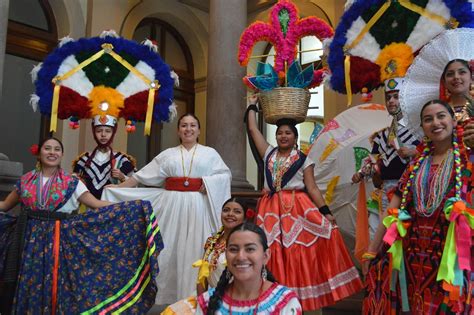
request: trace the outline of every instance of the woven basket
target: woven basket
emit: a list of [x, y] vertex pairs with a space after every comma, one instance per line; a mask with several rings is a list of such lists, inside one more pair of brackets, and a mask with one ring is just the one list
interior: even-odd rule
[[293, 119], [298, 123], [305, 121], [310, 100], [310, 94], [307, 89], [288, 87], [281, 87], [266, 91], [261, 92], [259, 97], [265, 121], [270, 124], [275, 124], [280, 118], [289, 118]]

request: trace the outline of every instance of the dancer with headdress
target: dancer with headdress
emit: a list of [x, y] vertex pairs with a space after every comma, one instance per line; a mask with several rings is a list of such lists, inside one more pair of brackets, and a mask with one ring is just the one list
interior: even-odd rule
[[[364, 301], [364, 313], [373, 314], [408, 311], [415, 313], [470, 313], [472, 309], [471, 234], [474, 226], [470, 224], [471, 209], [471, 150], [465, 146], [463, 126], [470, 123], [465, 104], [471, 81], [471, 73], [465, 62], [454, 59], [472, 56], [472, 43], [474, 32], [470, 29], [460, 28], [444, 32], [424, 46], [407, 72], [405, 84], [401, 90], [401, 107], [410, 129], [425, 139], [421, 154], [414, 159], [403, 175], [385, 218], [368, 249], [377, 255], [370, 263], [370, 268], [367, 275], [368, 293]], [[446, 102], [449, 93], [453, 96], [451, 105]], [[441, 96], [445, 100], [435, 100]], [[398, 224], [398, 232], [393, 224]]]
[[81, 154], [73, 163], [73, 173], [78, 174], [80, 178], [84, 181], [89, 190], [95, 197], [100, 199], [104, 187], [109, 184], [122, 182], [132, 175], [136, 166], [136, 162], [134, 158], [124, 153], [112, 150], [112, 143], [117, 130], [117, 119], [109, 115], [96, 115], [91, 122], [94, 139], [97, 144], [96, 148], [92, 151]]
[[472, 76], [474, 52], [474, 28], [459, 28], [447, 31], [435, 38], [423, 48], [415, 59], [407, 74], [405, 87], [401, 90], [401, 104], [406, 110], [408, 120], [417, 120], [416, 104], [426, 102], [432, 99], [438, 98], [450, 104], [454, 111], [457, 119], [465, 131], [464, 140], [469, 147], [474, 147], [474, 125], [469, 118], [473, 116], [473, 105], [472, 86], [473, 80]]
[[297, 149], [298, 132], [292, 119], [282, 119], [277, 124], [276, 139], [278, 146], [274, 147], [269, 144], [258, 129], [256, 121], [256, 104], [251, 104], [247, 109], [248, 130], [260, 156], [264, 161], [265, 187], [265, 195], [259, 200], [257, 222], [264, 230], [267, 235], [271, 254], [268, 267], [278, 281], [295, 291], [299, 297], [304, 310], [315, 310], [334, 303], [359, 291], [362, 287], [358, 272], [352, 262], [334, 218], [324, 200], [314, 180], [314, 162]]
[[[388, 112], [392, 117], [392, 124], [388, 127], [375, 133], [371, 138], [372, 146], [371, 155], [364, 162], [360, 170], [352, 176], [352, 181], [357, 184], [365, 177], [375, 177], [374, 184], [378, 180], [377, 187], [382, 188], [381, 205], [381, 212], [387, 208], [389, 200], [388, 196], [392, 193], [410, 160], [417, 153], [416, 146], [420, 143], [417, 138], [407, 127], [401, 111], [399, 100], [399, 91], [403, 83], [403, 77], [393, 77], [385, 80], [385, 93], [386, 107]], [[378, 220], [373, 220], [376, 221], [375, 227], [379, 224]]]
[[298, 133], [295, 124], [306, 120], [310, 96], [309, 89], [319, 85], [326, 72], [326, 68], [316, 69], [312, 63], [303, 69], [297, 57], [299, 39], [305, 36], [316, 36], [321, 42], [333, 36], [333, 29], [325, 22], [315, 17], [299, 18], [296, 6], [289, 0], [279, 0], [270, 11], [268, 23], [258, 21], [249, 26], [241, 35], [238, 57], [240, 63], [243, 67], [248, 63], [252, 49], [256, 42], [262, 40], [271, 42], [276, 51], [274, 65], [259, 63], [255, 75], [244, 76], [244, 83], [259, 95], [266, 123], [277, 124], [276, 138], [278, 147], [271, 146], [257, 127], [256, 114], [258, 110], [256, 105], [257, 97], [253, 95], [244, 118], [247, 123], [247, 130], [253, 154], [264, 176], [264, 196], [259, 200], [257, 223], [267, 235], [271, 255], [268, 265], [269, 269], [280, 283], [295, 291], [300, 299], [303, 310], [315, 310], [331, 304], [360, 290], [362, 286], [358, 273], [351, 260], [338, 229], [335, 220], [314, 180], [314, 162], [296, 148]]
[[[149, 202], [136, 200], [103, 207], [111, 202], [97, 200], [76, 177], [65, 174], [59, 166], [63, 151], [62, 144], [56, 140], [49, 140], [40, 146], [40, 167], [22, 177], [17, 188], [2, 205], [7, 210], [20, 201], [22, 209], [18, 219], [2, 216], [2, 220], [17, 221], [14, 234], [10, 238], [5, 266], [4, 278], [17, 280], [13, 313], [101, 313], [118, 312], [145, 313], [154, 305], [157, 288], [155, 280], [158, 273], [158, 255], [163, 247], [161, 236], [153, 210]], [[70, 38], [63, 39], [57, 48], [32, 72], [37, 91], [32, 97], [32, 105], [39, 108], [42, 114], [50, 116], [50, 131], [55, 133], [59, 119], [70, 119], [70, 126], [75, 129], [79, 126], [79, 119], [96, 117], [103, 125], [122, 116], [129, 121], [145, 120], [145, 133], [148, 133], [153, 119], [167, 120], [173, 111], [172, 101], [173, 81], [169, 68], [156, 53], [156, 48], [150, 42], [143, 45], [120, 38], [111, 30], [97, 37], [75, 41]], [[79, 201], [90, 207], [80, 214], [76, 212]], [[0, 234], [7, 233], [6, 225], [0, 224]]]

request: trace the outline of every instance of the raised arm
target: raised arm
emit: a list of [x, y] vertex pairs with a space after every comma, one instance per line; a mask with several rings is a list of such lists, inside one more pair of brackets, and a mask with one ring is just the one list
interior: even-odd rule
[[261, 158], [263, 158], [268, 147], [269, 147], [269, 143], [267, 142], [262, 134], [258, 128], [256, 116], [256, 105], [258, 98], [254, 95], [249, 98], [250, 103], [249, 107], [255, 107], [255, 109], [249, 109], [247, 112], [248, 130], [249, 134], [253, 141]]
[[2, 211], [7, 212], [18, 204], [20, 200], [20, 196], [19, 196], [17, 191], [15, 190], [13, 190], [6, 198], [4, 201], [0, 201], [0, 211]]

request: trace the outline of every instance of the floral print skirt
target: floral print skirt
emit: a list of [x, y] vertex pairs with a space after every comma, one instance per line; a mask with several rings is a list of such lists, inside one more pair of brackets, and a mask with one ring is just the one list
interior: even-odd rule
[[[90, 209], [83, 214], [72, 215], [59, 219], [54, 214], [38, 215], [42, 211], [29, 211], [22, 248], [15, 294], [12, 310], [12, 314], [46, 313], [57, 314], [76, 314], [80, 313], [91, 314], [122, 312], [133, 314], [144, 314], [154, 305], [156, 290], [155, 278], [158, 273], [157, 257], [163, 246], [157, 222], [149, 202], [139, 200], [116, 204], [96, 210]], [[0, 222], [0, 238], [8, 232]], [[6, 221], [8, 217], [0, 216], [0, 221]]]

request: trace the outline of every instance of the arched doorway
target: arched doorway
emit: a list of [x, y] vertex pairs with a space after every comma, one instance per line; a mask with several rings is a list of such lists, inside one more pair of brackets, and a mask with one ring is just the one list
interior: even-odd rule
[[33, 169], [35, 161], [29, 153], [28, 147], [38, 142], [39, 138], [47, 135], [49, 126], [48, 119], [33, 111], [29, 103], [30, 96], [34, 91], [34, 86], [31, 80], [30, 73], [34, 65], [45, 58], [47, 54], [57, 46], [57, 29], [56, 22], [49, 0], [19, 0], [17, 1], [10, 1], [9, 6], [7, 35], [2, 92], [2, 101], [0, 105], [0, 111], [5, 118], [0, 125], [0, 133], [7, 136], [0, 138], [1, 151], [9, 156], [11, 160], [22, 162], [26, 170]]
[[[194, 113], [194, 102], [195, 98], [194, 85], [194, 68], [192, 56], [189, 48], [185, 41], [178, 31], [170, 24], [157, 18], [145, 18], [139, 23], [134, 32], [133, 39], [140, 42], [146, 39], [156, 41], [162, 59], [178, 74], [180, 83], [179, 87], [175, 87], [174, 92], [175, 102], [177, 107], [178, 117], [187, 112]], [[127, 152], [137, 158], [137, 163], [139, 167], [143, 166], [156, 156], [160, 152], [165, 149], [179, 144], [179, 140], [176, 134], [176, 125], [173, 121], [172, 123], [154, 123], [152, 129], [152, 133], [149, 138], [144, 138], [142, 131], [143, 125], [139, 123], [137, 130], [134, 134], [129, 135], [127, 147]]]

